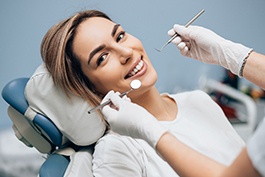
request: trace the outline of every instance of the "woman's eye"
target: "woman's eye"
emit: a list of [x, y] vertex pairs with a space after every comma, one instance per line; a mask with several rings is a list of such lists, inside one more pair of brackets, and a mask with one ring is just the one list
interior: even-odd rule
[[97, 61], [97, 66], [98, 66], [106, 59], [107, 55], [108, 54], [104, 54], [100, 56]]
[[122, 39], [124, 38], [125, 34], [124, 30], [123, 32], [121, 32], [118, 36], [116, 40], [116, 42], [118, 42]]

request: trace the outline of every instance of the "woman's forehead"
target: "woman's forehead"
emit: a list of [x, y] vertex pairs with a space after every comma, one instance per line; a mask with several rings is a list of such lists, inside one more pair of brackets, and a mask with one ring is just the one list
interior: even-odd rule
[[100, 17], [91, 17], [93, 18], [89, 18], [81, 23], [78, 28], [74, 40], [73, 45], [74, 51], [81, 50], [79, 49], [85, 47], [88, 49], [97, 45], [99, 45], [106, 42], [106, 40], [110, 38], [113, 28], [116, 24], [107, 19]]
[[115, 24], [115, 23], [105, 18], [99, 17], [91, 17], [93, 18], [89, 18], [81, 23], [79, 27], [79, 30], [77, 31], [88, 31], [93, 32], [93, 29], [95, 32], [101, 30], [106, 30], [106, 31], [110, 28], [112, 28]]
[[113, 29], [116, 24], [116, 23], [113, 22], [107, 19], [100, 17], [92, 17], [82, 22], [79, 26], [74, 40], [81, 42], [83, 41], [84, 42], [88, 41], [92, 43], [90, 44], [97, 43], [101, 43], [105, 41], [105, 40], [109, 40], [110, 37], [112, 37]]

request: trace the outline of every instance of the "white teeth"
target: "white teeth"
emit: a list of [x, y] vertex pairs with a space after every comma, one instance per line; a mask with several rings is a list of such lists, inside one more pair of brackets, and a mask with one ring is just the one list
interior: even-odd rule
[[138, 65], [137, 64], [136, 69], [140, 70], [142, 66]]
[[140, 61], [137, 65], [129, 75], [132, 76], [136, 74], [140, 69], [141, 71], [141, 69], [143, 65], [143, 61], [141, 59]]

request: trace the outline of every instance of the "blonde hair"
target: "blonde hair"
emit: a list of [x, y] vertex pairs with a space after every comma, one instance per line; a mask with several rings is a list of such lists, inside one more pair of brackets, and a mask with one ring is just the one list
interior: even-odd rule
[[96, 93], [94, 86], [91, 82], [82, 71], [80, 61], [74, 53], [72, 49], [72, 44], [78, 27], [82, 22], [88, 18], [95, 17], [100, 17], [105, 18], [112, 21], [107, 15], [99, 11], [95, 10], [85, 10], [77, 13], [69, 18], [62, 21], [52, 27], [45, 35], [42, 41], [41, 46], [41, 55], [44, 62], [53, 79], [54, 83], [58, 85], [63, 88], [66, 93], [71, 93], [75, 95], [79, 96], [86, 100], [94, 106], [100, 103], [100, 97]]

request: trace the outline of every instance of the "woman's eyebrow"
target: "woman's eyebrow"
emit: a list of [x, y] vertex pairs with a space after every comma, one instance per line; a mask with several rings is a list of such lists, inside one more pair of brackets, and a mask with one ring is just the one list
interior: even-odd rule
[[114, 25], [111, 35], [113, 38], [115, 35], [117, 30], [120, 25], [121, 24], [118, 24]]
[[88, 60], [88, 64], [89, 64], [94, 55], [106, 47], [107, 46], [103, 44], [99, 46], [92, 51], [89, 56]]

